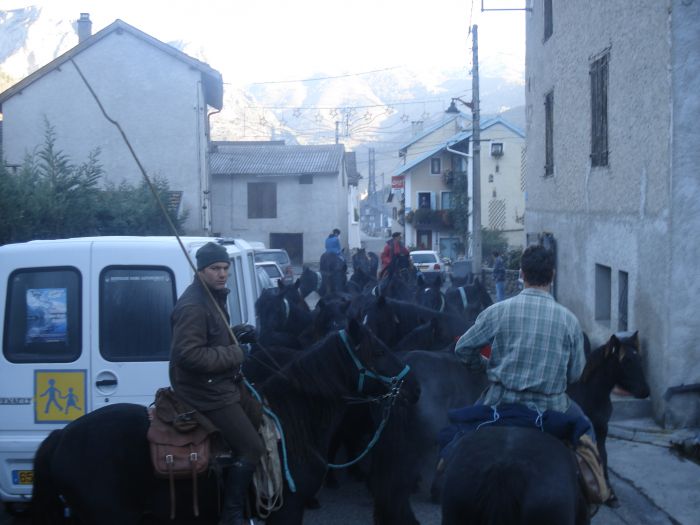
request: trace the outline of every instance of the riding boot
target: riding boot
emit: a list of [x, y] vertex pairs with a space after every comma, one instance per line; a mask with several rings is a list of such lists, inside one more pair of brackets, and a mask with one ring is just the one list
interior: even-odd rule
[[244, 459], [238, 459], [230, 468], [228, 473], [224, 490], [224, 501], [221, 518], [218, 525], [244, 525], [245, 521], [246, 497], [248, 488], [254, 473], [256, 469], [256, 465]]

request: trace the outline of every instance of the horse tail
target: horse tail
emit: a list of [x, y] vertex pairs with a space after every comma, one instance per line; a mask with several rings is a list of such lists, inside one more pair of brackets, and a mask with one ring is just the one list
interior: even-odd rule
[[60, 498], [60, 493], [53, 480], [51, 473], [51, 465], [54, 453], [60, 441], [62, 430], [58, 429], [51, 432], [47, 438], [43, 441], [37, 451], [34, 461], [34, 477], [31, 506], [32, 525], [46, 525], [60, 523], [63, 519], [64, 506]]
[[478, 518], [474, 522], [489, 525], [507, 525], [521, 521], [523, 501], [527, 483], [522, 465], [500, 462], [489, 469], [482, 478], [476, 496]]

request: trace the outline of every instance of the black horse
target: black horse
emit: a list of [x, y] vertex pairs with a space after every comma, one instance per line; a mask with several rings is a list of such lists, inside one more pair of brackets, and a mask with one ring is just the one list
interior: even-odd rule
[[331, 252], [324, 252], [320, 259], [320, 271], [322, 276], [321, 297], [345, 291], [347, 279], [347, 265], [339, 256]]
[[310, 326], [312, 322], [311, 311], [298, 290], [298, 282], [293, 285], [286, 285], [280, 281], [277, 289], [265, 289], [257, 300], [255, 306], [259, 322], [258, 331], [258, 341], [265, 346], [279, 346], [291, 348], [303, 348], [299, 338], [302, 332]]
[[[608, 432], [608, 423], [612, 413], [611, 391], [617, 385], [637, 398], [647, 398], [650, 392], [643, 370], [638, 332], [631, 334], [613, 334], [605, 344], [592, 351], [587, 357], [586, 366], [579, 382], [570, 386], [567, 392], [579, 405], [592, 422], [596, 436], [599, 454], [603, 463], [606, 479], [608, 479], [606, 440]], [[606, 503], [611, 506], [618, 506], [619, 502], [611, 486], [611, 495]]]
[[[46, 523], [46, 516], [56, 516], [65, 502], [79, 523], [95, 525], [131, 525], [150, 519], [152, 523], [191, 523], [187, 482], [180, 482], [182, 508], [178, 509], [178, 522], [168, 521], [168, 482], [154, 478], [146, 435], [149, 423], [146, 409], [140, 405], [116, 404], [94, 411], [72, 422], [62, 430], [52, 434], [42, 446], [35, 460], [36, 485], [32, 508], [38, 523]], [[350, 322], [347, 332], [335, 332], [288, 364], [281, 372], [270, 377], [260, 388], [260, 392], [281, 422], [285, 433], [290, 472], [296, 491], [285, 483], [283, 507], [265, 520], [268, 525], [303, 523], [304, 503], [320, 489], [327, 468], [326, 457], [330, 436], [343, 414], [347, 398], [374, 400], [395, 397], [400, 391], [408, 402], [415, 402], [419, 395], [418, 384], [400, 361], [366, 329], [356, 322]], [[216, 523], [218, 490], [215, 479], [203, 476], [199, 479], [200, 515], [198, 523]]]
[[536, 429], [517, 427], [486, 427], [467, 434], [460, 439], [446, 468], [442, 496], [442, 525], [461, 525], [465, 523], [503, 525], [586, 525], [590, 523], [587, 503], [578, 482], [576, 462], [572, 451], [557, 438]]
[[356, 272], [361, 269], [366, 275], [376, 278], [379, 260], [376, 254], [372, 252], [367, 252], [364, 248], [360, 248], [352, 255], [352, 262], [353, 272]]
[[308, 297], [313, 291], [321, 295], [322, 278], [321, 273], [312, 270], [308, 267], [304, 266], [301, 274], [298, 280], [299, 282], [299, 291], [303, 298]]
[[479, 313], [494, 303], [486, 288], [478, 278], [475, 278], [471, 284], [465, 284], [458, 286], [451, 286], [445, 293], [445, 311], [457, 312], [464, 316], [471, 327]]

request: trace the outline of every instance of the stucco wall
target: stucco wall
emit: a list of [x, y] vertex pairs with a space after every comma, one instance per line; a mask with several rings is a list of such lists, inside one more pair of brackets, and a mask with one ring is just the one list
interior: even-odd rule
[[[75, 60], [99, 97], [108, 114], [120, 124], [149, 175], [167, 178], [171, 190], [183, 192], [183, 209], [190, 212], [186, 227], [189, 233], [204, 233], [201, 200], [206, 148], [205, 122], [206, 118], [199, 72], [126, 32], [114, 32], [75, 56]], [[43, 144], [46, 118], [55, 127], [58, 147], [76, 163], [85, 162], [93, 149], [101, 148], [99, 159], [105, 170], [103, 181], [118, 184], [124, 180], [133, 183], [140, 183], [142, 176], [115, 126], [106, 120], [72, 64], [67, 63], [42, 77], [3, 104], [4, 150], [7, 163], [21, 163], [26, 153]]]
[[[342, 187], [341, 175], [313, 175], [313, 184], [299, 184], [299, 177], [267, 177], [216, 175], [212, 178], [212, 219], [213, 229], [225, 236], [240, 237], [250, 241], [260, 241], [269, 246], [269, 233], [303, 233], [303, 258], [305, 263], [317, 263], [325, 249], [325, 240], [329, 233], [336, 227], [341, 230], [341, 244], [348, 252], [348, 206], [347, 185]], [[277, 219], [248, 219], [247, 200], [247, 182], [277, 182]]]
[[[700, 381], [695, 344], [700, 331], [692, 305], [698, 295], [697, 236], [700, 219], [697, 202], [698, 130], [698, 25], [700, 21], [697, 2], [668, 1], [642, 0], [632, 8], [623, 0], [595, 0], [584, 6], [574, 2], [554, 1], [553, 36], [543, 42], [542, 1], [536, 0], [527, 18], [527, 144], [526, 231], [530, 233], [552, 232], [558, 242], [558, 300], [574, 311], [595, 345], [601, 343], [619, 328], [618, 295], [619, 271], [628, 272], [629, 329], [640, 331], [656, 417], [674, 426], [679, 421], [662, 399], [667, 388], [675, 384]], [[590, 166], [591, 122], [589, 67], [592, 60], [609, 48], [608, 112], [609, 166], [596, 168]], [[595, 264], [611, 268], [611, 321], [595, 320]], [[544, 96], [554, 90], [554, 176], [544, 177]]]
[[[673, 87], [671, 146], [672, 150], [672, 174], [671, 185], [672, 197], [670, 261], [672, 266], [670, 285], [670, 306], [668, 310], [669, 336], [669, 350], [666, 365], [667, 382], [669, 386], [700, 383], [700, 347], [697, 342], [700, 335], [700, 318], [697, 307], [700, 296], [700, 244], [698, 240], [700, 229], [700, 3], [677, 0], [673, 2], [671, 48], [671, 75]], [[694, 421], [700, 421], [700, 397], [697, 393], [674, 396], [670, 402], [666, 418], [669, 425], [682, 425]]]

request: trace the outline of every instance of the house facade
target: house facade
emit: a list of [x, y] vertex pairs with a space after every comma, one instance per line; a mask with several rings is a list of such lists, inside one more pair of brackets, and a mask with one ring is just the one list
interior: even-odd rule
[[[473, 187], [473, 177], [470, 169], [471, 117], [458, 113], [446, 113], [441, 121], [422, 132], [400, 149], [399, 154], [405, 163], [392, 172], [392, 184], [402, 195], [405, 208], [405, 243], [418, 249], [436, 250], [446, 257], [455, 258], [464, 254], [469, 242], [455, 230], [455, 205], [458, 191], [464, 192], [469, 202], [467, 209], [471, 215]], [[481, 207], [482, 225], [503, 232], [511, 247], [524, 245], [524, 192], [521, 167], [524, 142], [523, 132], [500, 117], [495, 117], [481, 122]], [[457, 190], [459, 178], [466, 178], [466, 188]]]
[[[278, 141], [271, 143], [215, 142], [211, 153], [212, 197], [212, 221], [215, 235], [244, 238], [251, 241], [263, 242], [268, 247], [286, 249], [294, 264], [317, 263], [325, 250], [325, 239], [335, 227], [341, 230], [341, 244], [348, 250], [348, 240], [354, 236], [349, 231], [357, 230], [355, 235], [359, 247], [359, 221], [355, 221], [355, 209], [359, 210], [359, 202], [351, 207], [350, 202], [357, 201], [357, 176], [348, 177], [344, 145], [295, 146]], [[355, 201], [350, 197], [354, 190]]]
[[76, 162], [84, 162], [95, 149], [100, 148], [99, 160], [104, 170], [102, 182], [117, 185], [123, 181], [138, 185], [144, 179], [117, 127], [106, 118], [96, 100], [95, 95], [108, 116], [119, 124], [149, 176], [166, 179], [179, 210], [188, 214], [184, 229], [191, 234], [210, 234], [208, 154], [209, 129], [208, 110], [222, 108], [223, 86], [221, 73], [118, 19], [94, 35], [89, 34], [89, 19], [84, 13], [78, 23], [79, 29], [88, 28], [76, 46], [0, 94], [0, 111], [2, 115], [2, 149], [5, 162], [10, 165], [21, 165], [26, 155], [43, 145], [47, 122], [54, 128], [57, 148]]
[[697, 2], [641, 0], [631, 8], [624, 0], [597, 0], [583, 4], [561, 0], [534, 0], [527, 16], [527, 170], [526, 230], [529, 240], [545, 239], [557, 249], [556, 299], [574, 312], [594, 344], [601, 343], [618, 330], [639, 330], [655, 418], [670, 427], [700, 423], [700, 361], [697, 349], [700, 327], [696, 306], [700, 292], [700, 244], [697, 240], [700, 227], [700, 148], [700, 45], [700, 6]]

